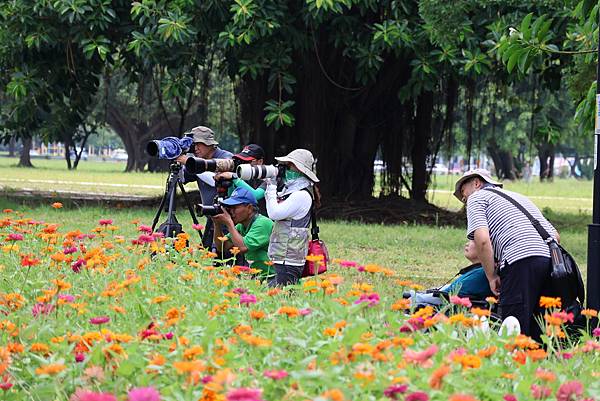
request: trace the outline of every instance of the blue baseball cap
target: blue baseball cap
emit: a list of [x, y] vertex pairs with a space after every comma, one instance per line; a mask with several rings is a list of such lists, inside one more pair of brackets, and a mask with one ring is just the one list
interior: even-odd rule
[[257, 205], [257, 201], [253, 193], [245, 188], [239, 187], [232, 192], [231, 196], [221, 202], [222, 205], [231, 206], [242, 204], [246, 204]]

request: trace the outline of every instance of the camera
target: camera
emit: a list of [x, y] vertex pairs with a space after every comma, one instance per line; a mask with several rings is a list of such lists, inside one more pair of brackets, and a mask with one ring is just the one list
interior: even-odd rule
[[282, 164], [274, 165], [260, 165], [254, 166], [247, 164], [238, 165], [236, 173], [239, 178], [243, 180], [251, 180], [256, 179], [275, 178], [282, 179], [285, 175], [286, 166]]
[[191, 156], [187, 160], [185, 165], [187, 170], [193, 174], [198, 174], [202, 173], [206, 171], [213, 172], [233, 172], [236, 168], [239, 163], [239, 161], [232, 159], [205, 159]]
[[218, 215], [223, 213], [223, 210], [221, 205], [217, 203], [216, 203], [212, 205], [196, 205], [196, 213], [200, 216], [205, 216], [210, 217]]
[[146, 150], [149, 155], [153, 157], [157, 157], [160, 159], [168, 159], [170, 160], [175, 159], [182, 154], [187, 153], [192, 145], [193, 141], [191, 137], [186, 136], [182, 138], [174, 137], [166, 137], [162, 139], [152, 140], [147, 143]]

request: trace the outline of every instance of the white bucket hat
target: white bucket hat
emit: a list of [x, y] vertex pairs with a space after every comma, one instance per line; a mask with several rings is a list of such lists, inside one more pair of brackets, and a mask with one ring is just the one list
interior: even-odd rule
[[480, 177], [483, 181], [496, 186], [501, 187], [504, 185], [500, 182], [496, 181], [492, 179], [489, 171], [485, 169], [473, 169], [475, 170], [470, 170], [464, 173], [462, 177], [456, 182], [455, 186], [455, 190], [453, 195], [462, 202], [461, 188], [464, 182], [474, 177]]
[[311, 181], [316, 182], [320, 182], [315, 173], [316, 167], [316, 163], [314, 158], [311, 152], [305, 149], [296, 149], [291, 152], [287, 155], [282, 157], [274, 157], [279, 162], [289, 162], [294, 164], [299, 171], [308, 177]]

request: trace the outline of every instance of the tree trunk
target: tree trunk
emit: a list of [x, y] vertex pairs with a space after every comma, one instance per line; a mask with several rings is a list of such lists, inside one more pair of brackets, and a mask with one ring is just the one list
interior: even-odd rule
[[32, 139], [31, 137], [27, 137], [22, 139], [23, 145], [23, 147], [21, 151], [20, 158], [18, 165], [20, 167], [33, 167], [30, 156], [30, 151], [32, 147]]
[[538, 145], [538, 154], [540, 162], [540, 181], [552, 179], [553, 175], [554, 165], [554, 145], [547, 143], [543, 143], [545, 144]]
[[412, 199], [424, 202], [426, 201], [426, 192], [429, 180], [426, 162], [427, 156], [429, 153], [428, 145], [431, 134], [433, 107], [433, 92], [427, 91], [418, 96], [415, 119], [415, 131], [413, 137], [414, 142], [411, 153], [413, 170], [412, 177]]
[[15, 157], [16, 145], [16, 137], [12, 135], [9, 141], [9, 146], [8, 150], [9, 152], [8, 156], [11, 157]]
[[466, 87], [466, 121], [467, 127], [466, 150], [466, 158], [468, 167], [467, 170], [469, 170], [471, 166], [472, 147], [473, 141], [473, 131], [474, 109], [474, 104], [476, 85], [475, 81], [472, 79], [468, 79]]
[[[396, 136], [404, 129], [395, 115], [402, 107], [396, 94], [411, 74], [407, 63], [402, 59], [381, 68], [378, 78], [374, 83], [358, 89], [345, 87], [346, 77], [353, 73], [345, 70], [353, 65], [341, 63], [342, 55], [329, 44], [319, 43], [320, 54], [328, 56], [319, 60], [313, 52], [299, 53], [294, 56], [296, 83], [294, 99], [296, 103], [293, 111], [296, 121], [294, 127], [285, 127], [276, 132], [273, 127], [266, 127], [264, 121], [264, 106], [267, 99], [278, 99], [279, 93], [269, 92], [266, 74], [253, 79], [245, 76], [236, 89], [240, 105], [240, 131], [247, 135], [248, 141], [260, 144], [265, 150], [268, 162], [275, 156], [283, 155], [296, 148], [308, 148], [318, 160], [317, 169], [322, 194], [326, 197], [334, 196], [355, 199], [372, 197], [374, 180], [373, 165], [378, 148], [385, 138]], [[332, 77], [333, 71], [340, 71]]]

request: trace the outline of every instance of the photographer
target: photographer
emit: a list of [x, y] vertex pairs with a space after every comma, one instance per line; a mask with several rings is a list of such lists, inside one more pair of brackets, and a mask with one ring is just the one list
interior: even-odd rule
[[320, 205], [320, 194], [314, 184], [320, 182], [315, 173], [315, 162], [311, 152], [304, 149], [296, 149], [286, 156], [274, 158], [281, 164], [285, 164], [286, 168], [283, 188], [281, 192], [277, 192], [276, 184], [269, 179], [265, 195], [268, 216], [275, 221], [269, 244], [269, 258], [274, 264], [276, 276], [268, 285], [273, 286], [281, 286], [297, 283], [301, 277], [305, 264], [308, 251], [309, 231], [312, 207]]
[[[190, 132], [193, 142], [192, 146], [190, 150], [193, 155], [205, 159], [211, 159], [215, 158], [222, 159], [231, 159], [233, 155], [231, 152], [222, 149], [218, 147], [218, 141], [215, 140], [213, 131], [209, 128], [204, 126], [199, 126], [192, 129]], [[191, 174], [183, 167], [183, 182], [187, 183], [196, 180], [203, 205], [212, 205], [217, 192], [215, 186], [214, 173], [210, 172], [206, 172], [199, 174]], [[206, 225], [202, 241], [205, 248], [210, 248], [213, 235], [212, 220], [208, 219]], [[189, 156], [185, 155], [181, 155], [175, 160], [184, 166]]]
[[[220, 202], [224, 212], [211, 218], [215, 224], [213, 240], [217, 245], [217, 252], [224, 254], [229, 253], [233, 247], [237, 247], [240, 254], [244, 256], [250, 267], [261, 270], [259, 279], [267, 279], [274, 275], [270, 264], [267, 252], [269, 244], [269, 240], [274, 223], [268, 218], [258, 213], [256, 200], [253, 194], [245, 188], [236, 188], [230, 197]], [[223, 242], [218, 238], [223, 236], [223, 225], [228, 231], [227, 240]]]
[[[266, 205], [264, 198], [264, 195], [266, 187], [264, 180], [256, 179], [245, 181], [239, 178], [233, 172], [224, 172], [215, 174], [215, 180], [232, 180], [233, 185], [230, 189], [230, 192], [239, 187], [245, 188], [251, 192], [255, 197], [257, 201], [260, 214], [267, 216]], [[233, 159], [238, 161], [241, 164], [249, 164], [252, 166], [264, 165], [264, 151], [262, 147], [256, 144], [249, 144], [242, 149], [239, 153], [233, 155]]]

